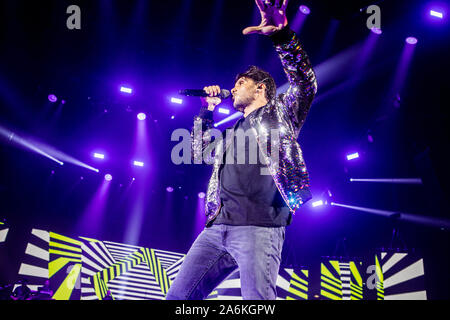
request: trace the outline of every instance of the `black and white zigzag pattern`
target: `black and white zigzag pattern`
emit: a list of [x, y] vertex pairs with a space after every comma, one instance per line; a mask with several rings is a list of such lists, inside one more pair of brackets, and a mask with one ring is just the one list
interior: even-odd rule
[[[209, 300], [242, 300], [240, 276], [239, 270], [237, 269], [230, 274], [226, 279], [219, 284], [207, 298]], [[277, 300], [285, 300], [289, 293], [290, 281], [293, 269], [285, 268], [281, 268], [277, 278], [276, 288], [277, 292]]]
[[339, 266], [342, 284], [342, 300], [351, 300], [351, 286], [350, 284], [351, 280], [350, 263], [348, 262], [339, 262]]
[[115, 263], [115, 259], [109, 251], [103, 242], [94, 240], [95, 241], [82, 239], [83, 243], [81, 248], [82, 250], [82, 258], [81, 281], [81, 300], [97, 300], [98, 298], [95, 292], [94, 286], [90, 278], [97, 273]]
[[[32, 290], [36, 291], [41, 286], [42, 286], [49, 275], [48, 271], [49, 255], [49, 232], [44, 230], [36, 229], [32, 229], [29, 242], [26, 247], [24, 259], [23, 259], [18, 272], [19, 279], [24, 278], [28, 279], [28, 287]], [[13, 289], [14, 290], [19, 284], [16, 284]]]
[[425, 288], [425, 273], [423, 259], [413, 254], [397, 252], [382, 252], [379, 257], [383, 275], [384, 299], [387, 300], [427, 300], [427, 294]]
[[[107, 241], [99, 242], [92, 242], [92, 241], [83, 245], [83, 269], [82, 267], [83, 279], [82, 299], [98, 299], [95, 293], [94, 287], [90, 280], [94, 274], [115, 263], [126, 262], [129, 257], [144, 248], [141, 247]], [[165, 294], [161, 290], [160, 286], [146, 261], [142, 261], [141, 263], [130, 268], [126, 272], [121, 274], [108, 282], [107, 285], [115, 299], [120, 300], [161, 300], [165, 298]], [[186, 255], [162, 250], [154, 250], [155, 255], [160, 263], [162, 268], [166, 270], [169, 279], [173, 281], [185, 256]]]

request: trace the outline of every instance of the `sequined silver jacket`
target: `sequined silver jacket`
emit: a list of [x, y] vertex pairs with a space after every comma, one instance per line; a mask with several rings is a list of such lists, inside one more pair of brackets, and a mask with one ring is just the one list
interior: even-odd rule
[[[295, 33], [288, 28], [284, 28], [277, 37], [271, 37], [289, 82], [289, 87], [286, 92], [278, 95], [266, 105], [250, 113], [248, 117], [260, 149], [265, 150], [264, 154], [268, 165], [268, 169], [278, 189], [290, 211], [294, 213], [299, 207], [312, 198], [309, 187], [310, 185], [308, 172], [303, 158], [302, 151], [297, 139], [317, 90], [316, 78], [310, 62]], [[205, 211], [207, 218], [207, 226], [218, 216], [221, 207], [219, 174], [223, 161], [224, 150], [228, 149], [233, 139], [224, 139], [224, 143], [215, 144], [213, 152], [206, 152], [207, 150], [211, 151], [211, 131], [213, 127], [212, 112], [204, 110], [194, 118], [194, 127], [191, 133], [191, 144], [194, 163], [204, 162], [213, 165], [212, 175], [209, 181], [205, 201]], [[277, 142], [270, 133], [274, 131], [279, 133]]]

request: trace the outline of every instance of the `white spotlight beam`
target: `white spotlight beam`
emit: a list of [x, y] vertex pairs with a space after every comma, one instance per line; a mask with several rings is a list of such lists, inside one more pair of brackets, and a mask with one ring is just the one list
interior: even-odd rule
[[57, 157], [62, 160], [68, 163], [82, 167], [95, 172], [99, 172], [99, 170], [85, 163], [84, 163], [77, 159], [51, 146], [44, 144], [40, 142], [33, 142], [34, 144], [39, 146], [47, 152], [52, 155]]
[[413, 222], [434, 227], [445, 228], [450, 228], [450, 220], [436, 218], [415, 214], [404, 213], [395, 211], [382, 210], [378, 209], [362, 207], [343, 204], [332, 202], [331, 201], [330, 205], [335, 206], [346, 208], [358, 211], [371, 213], [388, 217], [396, 217], [399, 219], [411, 222]]
[[235, 112], [235, 113], [216, 123], [213, 125], [216, 127], [223, 124], [231, 121], [242, 116], [243, 113], [239, 112]]
[[419, 178], [380, 178], [376, 179], [356, 178], [350, 178], [350, 182], [365, 182], [384, 183], [405, 184], [422, 184], [422, 180]]
[[4, 127], [0, 127], [0, 135], [1, 135], [7, 138], [10, 142], [14, 142], [15, 144], [20, 146], [24, 148], [25, 149], [32, 151], [45, 157], [61, 165], [65, 164], [61, 161], [52, 156], [43, 150], [34, 145], [30, 142], [19, 136], [13, 132], [3, 128]]
[[342, 207], [359, 211], [371, 213], [384, 216], [390, 216], [396, 213], [395, 211], [380, 210], [378, 209], [368, 208], [356, 206], [341, 204], [333, 202], [332, 201], [329, 205]]
[[9, 141], [14, 143], [26, 149], [46, 157], [56, 162], [61, 165], [64, 165], [64, 162], [71, 163], [99, 173], [99, 170], [88, 165], [58, 150], [53, 147], [43, 143], [31, 138], [23, 138], [15, 133], [11, 131], [0, 126], [0, 135], [6, 137]]

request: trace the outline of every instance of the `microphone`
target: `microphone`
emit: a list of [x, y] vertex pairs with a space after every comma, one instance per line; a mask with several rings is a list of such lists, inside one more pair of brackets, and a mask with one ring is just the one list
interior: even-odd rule
[[[179, 94], [182, 95], [188, 96], [205, 97], [209, 97], [209, 95], [202, 89], [185, 89], [187, 90], [183, 90], [179, 91]], [[213, 97], [218, 97], [223, 100], [224, 99], [226, 99], [230, 97], [230, 91], [226, 89], [221, 89], [221, 91], [219, 94], [219, 95]]]

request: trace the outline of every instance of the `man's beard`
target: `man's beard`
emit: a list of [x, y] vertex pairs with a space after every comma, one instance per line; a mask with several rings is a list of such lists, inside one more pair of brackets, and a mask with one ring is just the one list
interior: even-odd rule
[[248, 96], [238, 98], [238, 99], [235, 98], [233, 102], [233, 107], [235, 110], [243, 113], [246, 107], [250, 105], [254, 100], [254, 98], [250, 96], [252, 95], [246, 95]]

